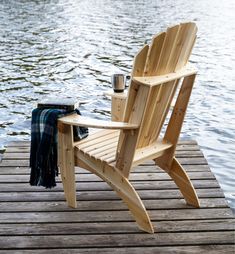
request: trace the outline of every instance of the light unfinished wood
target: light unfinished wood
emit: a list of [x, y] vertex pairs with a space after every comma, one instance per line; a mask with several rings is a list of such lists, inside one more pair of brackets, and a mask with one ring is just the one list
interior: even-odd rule
[[95, 128], [108, 129], [137, 129], [139, 126], [136, 124], [131, 124], [124, 122], [118, 122], [106, 121], [84, 117], [77, 115], [78, 114], [74, 114], [72, 115], [66, 116], [60, 119], [60, 122], [66, 124], [72, 125], [75, 126], [79, 126]]
[[154, 233], [154, 230], [147, 212], [144, 205], [139, 197], [139, 196], [127, 178], [124, 177], [118, 169], [107, 164], [103, 164], [102, 161], [98, 161], [81, 152], [75, 154], [78, 158], [78, 165], [84, 168], [97, 175], [105, 181], [115, 190], [119, 197], [123, 199], [123, 200], [127, 205], [130, 211], [133, 215], [137, 222], [140, 228], [150, 233]]
[[[120, 133], [119, 142], [117, 153], [116, 167], [124, 174], [124, 176], [128, 178], [134, 157], [137, 144], [140, 131], [140, 128], [134, 132], [133, 131], [129, 132], [125, 131]], [[136, 87], [133, 81], [130, 88], [130, 94], [127, 101], [126, 110], [124, 120], [134, 124], [141, 125], [142, 117], [146, 109], [146, 102], [148, 101], [150, 88], [149, 87], [141, 86]], [[134, 101], [131, 97], [132, 93], [131, 92], [133, 89], [133, 93]], [[129, 98], [131, 99], [129, 104]], [[129, 118], [126, 116], [129, 115]]]
[[173, 158], [173, 159], [169, 173], [169, 174], [181, 191], [187, 203], [195, 207], [200, 207], [200, 203], [198, 197], [194, 188], [186, 172], [182, 166], [180, 164], [176, 158]]
[[[82, 142], [81, 140], [81, 145], [78, 141], [77, 145], [79, 145], [79, 148], [89, 151], [91, 147], [91, 150], [95, 149], [98, 143], [99, 144], [100, 142], [104, 142], [108, 141], [113, 140], [114, 137], [115, 139], [119, 137], [119, 131], [107, 130], [104, 131], [100, 131], [98, 132], [93, 136], [86, 138], [88, 139], [83, 140], [87, 142]], [[76, 144], [75, 145], [76, 147]]]
[[126, 98], [117, 98], [113, 96], [112, 98], [111, 109], [111, 120], [114, 121], [122, 121], [123, 119], [124, 111], [126, 102]]
[[176, 25], [167, 29], [165, 38], [163, 44], [161, 48], [161, 52], [159, 56], [159, 60], [158, 63], [155, 68], [155, 73], [156, 75], [160, 75], [171, 72], [174, 70], [170, 68], [171, 62], [171, 57], [172, 55], [175, 51], [177, 38], [178, 36], [178, 32], [181, 26], [180, 25]]
[[132, 71], [132, 77], [140, 77], [144, 75], [144, 71], [146, 62], [147, 55], [149, 50], [149, 45], [145, 44], [142, 49], [137, 53], [134, 59], [134, 61]]
[[[155, 56], [160, 56], [163, 44], [165, 40], [166, 33], [164, 32], [159, 34], [154, 37], [153, 38], [148, 51], [146, 62], [144, 68], [144, 76], [151, 76], [155, 74], [155, 70], [158, 65], [160, 58]], [[138, 75], [134, 75], [137, 76], [138, 78]]]
[[178, 88], [179, 82], [180, 81], [178, 78], [177, 80], [168, 82], [165, 88], [166, 92], [165, 91], [165, 96], [163, 96], [164, 102], [165, 102], [165, 106], [163, 107], [156, 107], [154, 112], [158, 115], [160, 111], [162, 114], [160, 118], [159, 116], [159, 120], [157, 120], [153, 118], [152, 126], [152, 130], [150, 135], [149, 138], [149, 142], [151, 143], [155, 141], [158, 137], [159, 135], [165, 120], [171, 106], [174, 107], [174, 105], [172, 105], [172, 102], [175, 95], [176, 89]]
[[189, 101], [190, 97], [193, 87], [194, 81], [196, 77], [195, 73], [194, 75], [189, 76], [185, 78], [182, 85], [172, 113], [164, 138], [165, 141], [170, 142], [175, 145], [177, 144], [179, 136], [180, 131], [182, 127], [183, 121]]
[[59, 129], [58, 136], [58, 159], [61, 176], [62, 181], [66, 199], [68, 203], [68, 205], [75, 208], [77, 206], [76, 199], [76, 195], [75, 174], [74, 151], [72, 146], [73, 142], [72, 137], [73, 139], [73, 127], [70, 125], [65, 125], [59, 122], [58, 127], [58, 131]]
[[187, 65], [183, 67], [180, 70], [166, 74], [157, 76], [143, 77], [134, 77], [133, 80], [138, 84], [143, 84], [149, 86], [153, 86], [160, 85], [167, 82], [177, 80], [177, 79], [192, 75], [197, 73], [197, 70], [191, 64], [187, 64]]
[[106, 96], [110, 96], [111, 98], [111, 119], [112, 121], [116, 121], [118, 122], [123, 121], [124, 112], [126, 103], [127, 96], [127, 92], [125, 91], [121, 93], [117, 93], [112, 91], [108, 91], [104, 93]]
[[[147, 160], [151, 159], [173, 179], [187, 203], [196, 207], [200, 206], [197, 194], [186, 172], [174, 155], [196, 74], [196, 70], [187, 63], [195, 41], [197, 29], [195, 23], [184, 23], [169, 28], [164, 32], [154, 37], [150, 45], [146, 45], [139, 51], [134, 60], [131, 80], [126, 102], [122, 106], [123, 116], [121, 116], [122, 122], [91, 120], [83, 117], [75, 116], [64, 117], [59, 121], [62, 126], [59, 131], [61, 132], [59, 141], [66, 144], [60, 143], [63, 170], [62, 177], [69, 183], [73, 182], [71, 165], [75, 164], [95, 174], [108, 183], [117, 193], [127, 205], [139, 227], [146, 232], [153, 233], [154, 229], [147, 212], [139, 196], [128, 179], [132, 168]], [[80, 142], [75, 143], [71, 142], [72, 125], [109, 129], [97, 133]], [[121, 96], [112, 110], [114, 120], [120, 120]], [[160, 135], [168, 113], [172, 113], [163, 137], [162, 139]], [[175, 96], [177, 97], [174, 109], [170, 112], [170, 106]], [[65, 198], [70, 198], [70, 193], [64, 184]], [[64, 177], [64, 171], [67, 166], [70, 173]], [[180, 91], [176, 92], [180, 85]], [[68, 153], [68, 161], [65, 154]], [[70, 159], [74, 155], [74, 161]], [[74, 206], [74, 201], [70, 202]], [[71, 198], [74, 199], [75, 193]], [[65, 128], [63, 126], [70, 126]]]
[[126, 99], [127, 95], [127, 91], [125, 89], [124, 92], [119, 92], [119, 93], [112, 91], [114, 90], [109, 90], [105, 92], [104, 91], [104, 95], [108, 96], [122, 99]]
[[177, 100], [172, 113], [163, 139], [165, 143], [166, 142], [170, 142], [173, 146], [170, 152], [166, 154], [161, 158], [156, 158], [155, 160], [156, 164], [168, 172], [172, 169], [171, 168], [172, 159], [174, 155], [176, 147], [182, 126], [187, 107], [193, 86], [195, 78], [195, 75], [192, 75], [185, 78], [182, 85], [178, 95]]
[[158, 141], [158, 142], [153, 143], [150, 145], [149, 146], [137, 149], [136, 150], [132, 166], [136, 166], [147, 160], [154, 159], [162, 155], [166, 150], [171, 148], [173, 144], [169, 143], [163, 143]]

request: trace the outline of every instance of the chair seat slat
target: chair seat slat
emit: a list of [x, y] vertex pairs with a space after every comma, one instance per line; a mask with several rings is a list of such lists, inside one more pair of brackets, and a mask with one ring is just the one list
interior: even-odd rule
[[96, 146], [96, 144], [101, 142], [102, 143], [104, 141], [112, 139], [113, 137], [117, 137], [119, 135], [119, 131], [109, 131], [111, 132], [106, 132], [105, 131], [104, 136], [102, 132], [100, 132], [100, 136], [95, 138], [89, 139], [87, 141], [80, 145], [78, 142], [76, 146], [80, 149], [84, 149], [86, 148], [91, 149], [92, 146]]
[[172, 147], [172, 145], [171, 143], [167, 143], [165, 144], [160, 141], [159, 141], [151, 144], [150, 146], [142, 148], [137, 149], [135, 154], [133, 162], [133, 166], [138, 165], [144, 161], [156, 158], [159, 154], [163, 152]]
[[94, 157], [97, 158], [104, 156], [107, 154], [108, 154], [114, 150], [116, 151], [118, 142], [118, 140], [113, 141], [113, 140], [110, 141], [110, 145], [108, 146], [106, 146], [101, 150], [96, 149], [99, 151], [93, 151], [90, 153], [89, 154]]

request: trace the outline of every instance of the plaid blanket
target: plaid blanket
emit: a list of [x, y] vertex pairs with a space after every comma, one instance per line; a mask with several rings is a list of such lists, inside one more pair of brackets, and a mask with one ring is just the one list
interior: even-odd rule
[[[63, 109], [41, 109], [37, 108], [32, 111], [31, 134], [30, 164], [31, 169], [30, 180], [30, 184], [34, 186], [43, 186], [47, 188], [51, 188], [56, 186], [55, 177], [58, 176], [57, 153], [57, 119], [69, 113], [73, 113], [75, 112], [69, 112]], [[88, 136], [88, 129], [81, 127], [74, 127], [75, 135], [77, 141]], [[80, 114], [79, 109], [74, 111]]]

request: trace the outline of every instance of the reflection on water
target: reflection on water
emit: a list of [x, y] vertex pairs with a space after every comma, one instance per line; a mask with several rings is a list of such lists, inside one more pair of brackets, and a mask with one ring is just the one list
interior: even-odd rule
[[201, 146], [229, 201], [231, 206], [235, 206], [234, 176], [233, 169], [235, 153], [234, 144], [234, 127], [235, 123], [234, 108], [234, 89], [235, 76], [233, 72], [233, 67], [235, 63], [235, 20], [234, 16], [235, 2], [231, 0], [222, 1], [214, 0], [205, 1], [201, 0], [158, 1], [122, 0], [117, 1], [105, 0], [101, 1], [95, 0], [47, 0], [41, 1], [31, 0], [0, 0], [0, 7], [0, 115], [0, 142], [1, 148], [11, 140], [29, 139], [30, 113], [38, 100], [50, 95], [57, 96], [74, 97], [84, 102], [81, 107], [83, 114], [99, 118], [107, 118], [107, 110], [110, 105], [110, 101], [104, 98], [102, 94], [110, 85], [110, 74], [117, 72], [130, 73], [133, 56], [146, 40], [150, 40], [152, 35], [170, 25], [186, 21], [195, 21], [199, 28], [198, 38], [191, 60], [199, 69], [199, 73], [183, 131], [183, 136], [196, 139]]

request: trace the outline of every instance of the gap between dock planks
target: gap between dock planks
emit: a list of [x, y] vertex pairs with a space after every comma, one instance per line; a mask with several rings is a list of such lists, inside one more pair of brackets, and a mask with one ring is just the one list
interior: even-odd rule
[[180, 141], [175, 154], [188, 173], [198, 193], [202, 208], [198, 209], [186, 205], [178, 189], [169, 177], [162, 171], [154, 166], [152, 162], [148, 162], [133, 169], [130, 179], [146, 206], [154, 225], [156, 233], [152, 235], [139, 230], [126, 207], [107, 184], [94, 175], [80, 168], [76, 168], [77, 193], [78, 209], [72, 209], [66, 206], [60, 178], [57, 178], [57, 187], [47, 190], [41, 187], [35, 187], [29, 186], [29, 142], [25, 141], [21, 142], [16, 141], [9, 144], [0, 163], [0, 253], [110, 253], [199, 253], [203, 251], [210, 253], [234, 253], [234, 217], [231, 210], [228, 206], [221, 189], [210, 169], [198, 145], [193, 141]]

